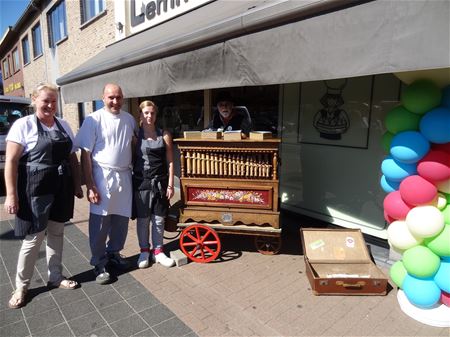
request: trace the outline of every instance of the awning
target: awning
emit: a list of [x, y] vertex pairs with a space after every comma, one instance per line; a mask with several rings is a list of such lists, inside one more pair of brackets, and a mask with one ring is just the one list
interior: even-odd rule
[[360, 76], [372, 74], [450, 67], [450, 2], [446, 0], [374, 1], [349, 6], [349, 1], [330, 0], [318, 1], [234, 1], [218, 0], [168, 22], [113, 44], [71, 72], [58, 79], [65, 103], [97, 99], [104, 84], [111, 82], [121, 84], [126, 97], [149, 96], [211, 88], [276, 84]]

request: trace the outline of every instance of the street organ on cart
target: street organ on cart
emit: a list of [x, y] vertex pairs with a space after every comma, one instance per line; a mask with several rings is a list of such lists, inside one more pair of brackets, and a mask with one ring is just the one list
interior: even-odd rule
[[178, 227], [183, 228], [180, 238], [180, 247], [188, 258], [196, 262], [208, 262], [214, 260], [220, 252], [221, 246], [218, 233], [254, 235], [257, 250], [264, 254], [273, 254], [279, 251], [281, 243], [281, 232], [278, 207], [278, 155], [279, 139], [270, 139], [254, 140], [250, 139], [234, 140], [212, 139], [182, 139], [174, 139], [180, 152], [181, 176], [181, 195], [183, 206], [180, 210]]

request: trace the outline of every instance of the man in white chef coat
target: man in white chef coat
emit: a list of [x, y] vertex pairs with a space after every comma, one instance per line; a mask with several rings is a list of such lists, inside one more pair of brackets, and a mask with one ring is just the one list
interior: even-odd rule
[[119, 254], [124, 246], [128, 230], [128, 224], [131, 213], [132, 189], [131, 169], [132, 161], [132, 144], [137, 133], [137, 126], [134, 117], [127, 112], [121, 110], [123, 103], [123, 94], [121, 89], [118, 85], [109, 83], [104, 87], [103, 96], [104, 107], [86, 117], [76, 137], [76, 143], [82, 150], [81, 159], [87, 190], [87, 197], [90, 203], [89, 228], [89, 239], [92, 256], [90, 262], [93, 266], [97, 284], [106, 284], [110, 282], [111, 278], [107, 268], [112, 267], [124, 270], [128, 268], [128, 262]]

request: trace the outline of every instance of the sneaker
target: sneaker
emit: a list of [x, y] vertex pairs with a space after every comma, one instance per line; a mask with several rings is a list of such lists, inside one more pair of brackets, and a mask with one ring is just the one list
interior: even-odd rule
[[149, 261], [150, 253], [148, 252], [141, 252], [138, 259], [137, 264], [139, 269], [148, 268], [149, 266]]
[[129, 263], [117, 252], [113, 253], [108, 253], [107, 255], [109, 265], [120, 270], [125, 270], [129, 268]]
[[172, 259], [168, 257], [162, 252], [161, 252], [156, 255], [153, 255], [153, 260], [155, 263], [159, 263], [163, 266], [168, 268], [173, 266], [175, 265], [175, 261]]
[[97, 265], [99, 266], [95, 266], [94, 271], [96, 278], [96, 283], [101, 284], [106, 284], [110, 282], [110, 274], [108, 273], [103, 265]]

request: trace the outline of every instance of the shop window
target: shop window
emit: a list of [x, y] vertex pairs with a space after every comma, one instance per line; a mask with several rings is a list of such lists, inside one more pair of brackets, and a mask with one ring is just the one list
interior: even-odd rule
[[80, 23], [83, 24], [87, 22], [98, 15], [103, 12], [106, 8], [105, 0], [81, 0], [80, 2], [82, 22]]
[[104, 107], [104, 102], [101, 100], [96, 100], [92, 102], [93, 106], [93, 111], [96, 111]]
[[24, 64], [28, 64], [30, 61], [30, 56], [29, 41], [28, 36], [25, 36], [22, 40], [22, 52], [23, 60]]
[[49, 27], [49, 44], [52, 49], [57, 45], [57, 43], [67, 37], [66, 11], [65, 5], [65, 1], [62, 1], [54, 7], [47, 15], [47, 20]]
[[4, 59], [2, 63], [3, 73], [3, 78], [7, 78], [10, 77], [10, 73], [9, 62], [8, 57]]
[[38, 24], [32, 28], [32, 32], [33, 52], [33, 57], [36, 58], [41, 55], [42, 55], [43, 51], [42, 47], [41, 30], [40, 24]]
[[19, 55], [18, 48], [15, 48], [13, 51], [12, 55], [13, 59], [13, 71], [16, 72], [20, 70], [20, 59]]

